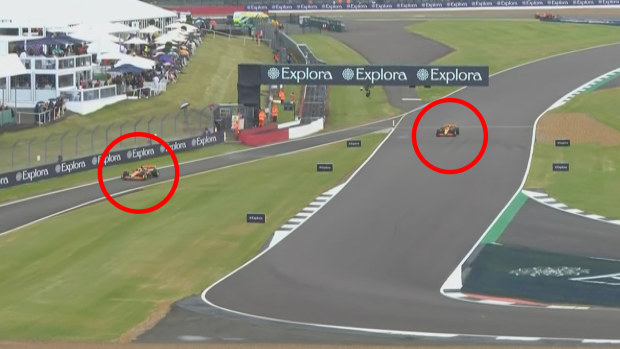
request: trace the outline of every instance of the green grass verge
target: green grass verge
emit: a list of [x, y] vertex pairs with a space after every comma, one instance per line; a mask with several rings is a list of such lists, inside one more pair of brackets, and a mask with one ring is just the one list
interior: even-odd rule
[[[569, 51], [619, 41], [620, 28], [612, 26], [559, 23], [545, 23], [533, 20], [514, 21], [492, 20], [438, 20], [417, 23], [406, 27], [409, 31], [422, 35], [452, 47], [455, 51], [433, 62], [432, 64], [489, 65], [491, 74], [538, 58]], [[457, 89], [453, 87], [435, 87], [428, 89], [416, 87], [419, 97], [426, 101], [437, 99]]]
[[[105, 138], [105, 129], [111, 125], [108, 143], [120, 134], [120, 126], [124, 123], [123, 133], [133, 131], [135, 123], [141, 120], [137, 127], [137, 131], [147, 131], [147, 123], [152, 117], [156, 117], [151, 124], [151, 132], [167, 139], [173, 135], [174, 125], [173, 115], [177, 114], [182, 103], [187, 102], [191, 104], [187, 125], [182, 115], [177, 121], [177, 136], [192, 136], [201, 132], [211, 119], [209, 111], [198, 113], [212, 103], [236, 103], [237, 97], [236, 85], [237, 75], [237, 67], [238, 63], [267, 62], [271, 61], [271, 50], [263, 45], [242, 45], [239, 40], [229, 40], [223, 37], [205, 36], [203, 43], [198, 49], [176, 84], [169, 85], [166, 92], [154, 98], [138, 100], [130, 100], [117, 103], [85, 116], [73, 115], [60, 122], [48, 126], [15, 132], [0, 133], [0, 172], [11, 171], [11, 147], [16, 141], [20, 141], [16, 147], [14, 159], [14, 169], [28, 167], [28, 142], [32, 139], [36, 139], [31, 146], [31, 159], [33, 164], [37, 154], [44, 158], [44, 140], [49, 136], [47, 155], [48, 162], [54, 162], [61, 149], [60, 135], [69, 132], [64, 139], [64, 148], [65, 158], [89, 155], [93, 153], [91, 146], [91, 133], [94, 129], [94, 151], [99, 152], [107, 146]], [[75, 141], [76, 135], [80, 130], [78, 147], [76, 156]]]
[[[525, 184], [526, 188], [544, 188], [550, 196], [572, 207], [612, 218], [620, 219], [620, 201], [617, 196], [620, 191], [620, 179], [617, 174], [620, 167], [620, 146], [605, 146], [598, 143], [586, 143], [578, 144], [572, 143], [570, 147], [556, 147], [552, 144], [545, 144], [536, 142], [530, 170]], [[620, 131], [620, 118], [618, 112], [619, 105], [617, 98], [620, 88], [612, 88], [579, 95], [563, 106], [553, 111], [553, 113], [586, 113], [601, 122], [615, 129]], [[570, 166], [570, 172], [551, 172], [552, 162], [568, 162]]]
[[[358, 86], [330, 86], [328, 94], [329, 102], [329, 114], [326, 125], [326, 129], [336, 129], [372, 121], [400, 114], [401, 110], [390, 105], [384, 87], [374, 87], [371, 91], [371, 98], [366, 98]], [[329, 36], [315, 33], [307, 34], [290, 34], [291, 38], [300, 43], [306, 44], [318, 58], [323, 60], [330, 64], [368, 64], [367, 60], [354, 50], [341, 42]]]
[[[56, 178], [3, 189], [0, 198], [0, 203], [3, 203], [67, 188], [95, 182], [97, 181], [97, 170], [92, 170]], [[176, 153], [179, 162], [194, 160], [201, 157], [207, 157], [240, 150], [248, 148], [238, 143], [225, 143], [193, 151]], [[104, 179], [120, 177], [123, 170], [135, 168], [139, 167], [145, 161], [141, 161], [106, 167], [102, 172]], [[162, 156], [148, 161], [149, 164], [154, 164], [158, 166], [162, 166], [173, 165], [170, 156]]]
[[[175, 195], [166, 206], [154, 213], [143, 215], [132, 215], [120, 211], [107, 202], [96, 204], [45, 221], [0, 238], [0, 319], [0, 339], [60, 340], [113, 340], [140, 323], [157, 307], [201, 291], [210, 284], [254, 256], [271, 233], [319, 194], [338, 184], [363, 162], [386, 134], [362, 135], [363, 148], [347, 148], [344, 141], [294, 154], [275, 157], [243, 165], [182, 179]], [[125, 206], [140, 208], [161, 200], [171, 186], [168, 182], [118, 199]], [[267, 213], [267, 224], [245, 224], [245, 212], [259, 211]], [[334, 173], [316, 173], [315, 162], [334, 162]]]
[[[571, 207], [612, 218], [620, 219], [620, 201], [617, 196], [620, 191], [620, 180], [618, 176], [618, 169], [620, 169], [620, 146], [605, 147], [597, 144], [573, 144], [569, 147], [556, 147], [552, 144], [544, 144], [536, 143], [530, 171], [526, 183], [526, 188], [544, 188], [550, 196]], [[555, 172], [551, 170], [553, 162], [568, 162], [570, 166], [570, 172]]]

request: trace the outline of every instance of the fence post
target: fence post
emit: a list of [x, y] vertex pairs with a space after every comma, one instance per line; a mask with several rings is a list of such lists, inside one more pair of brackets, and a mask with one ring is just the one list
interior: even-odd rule
[[[95, 154], [94, 153], [94, 135], [96, 131], [99, 126], [100, 125], [96, 125], [93, 129], [91, 133], [91, 153]], [[107, 144], [106, 145], [107, 147]]]
[[[155, 120], [157, 116], [153, 116], [147, 123], [147, 132], [151, 134], [152, 134], [151, 129], [151, 122]], [[150, 140], [151, 139], [147, 140], [147, 144], [151, 144]]]
[[68, 135], [70, 131], [66, 131], [60, 138], [60, 155], [63, 156], [64, 152], [64, 138]]
[[164, 136], [164, 131], [163, 124], [165, 120], [169, 115], [165, 115], [161, 120], [160, 125], [160, 138], [165, 139]]
[[[126, 121], [122, 123], [119, 128], [119, 136], [122, 136], [123, 134], [123, 130], [124, 126], [130, 121]], [[123, 143], [127, 143], [124, 141], [122, 142], [120, 142], [119, 145], [121, 145], [121, 148]]]
[[28, 165], [30, 168], [31, 160], [31, 145], [36, 139], [37, 138], [32, 138], [28, 143]]
[[[137, 132], [137, 126], [142, 120], [142, 116], [141, 119], [140, 117], [136, 123], [134, 123], [134, 132]], [[137, 137], [134, 137], [134, 146], [137, 145]]]
[[114, 124], [110, 124], [106, 129], [105, 134], [105, 138], [106, 142], [105, 143], [107, 148], [107, 145], [109, 145], [108, 139], [108, 135], [109, 131]]
[[179, 114], [180, 113], [176, 113], [174, 116], [174, 136], [176, 139], [177, 135], [177, 121]]
[[47, 163], [47, 144], [50, 138], [55, 135], [55, 133], [51, 133], [44, 141], [44, 161], [46, 165]]
[[78, 141], [79, 135], [85, 130], [82, 128], [78, 130], [75, 137], [75, 156], [77, 157], [79, 154], [79, 148], [78, 144], [80, 143]]
[[20, 141], [21, 140], [17, 140], [17, 141], [13, 143], [12, 147], [11, 156], [11, 168], [13, 171], [14, 167], [14, 154], [15, 148]]

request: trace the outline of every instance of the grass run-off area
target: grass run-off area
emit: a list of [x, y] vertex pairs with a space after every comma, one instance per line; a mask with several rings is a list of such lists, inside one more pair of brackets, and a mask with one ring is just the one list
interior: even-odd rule
[[[536, 59], [564, 52], [620, 41], [620, 27], [601, 25], [558, 23], [541, 22], [534, 20], [513, 21], [497, 20], [434, 20], [414, 24], [407, 27], [409, 31], [422, 35], [442, 43], [456, 50], [432, 63], [439, 65], [488, 65], [491, 74]], [[421, 88], [416, 88], [419, 96], [426, 101], [431, 101], [458, 89], [454, 87], [434, 87], [429, 89]]]
[[[257, 254], [269, 235], [322, 192], [332, 188], [352, 173], [363, 162], [386, 135], [381, 132], [360, 137], [363, 148], [347, 148], [345, 141], [181, 179], [175, 195], [163, 208], [151, 214], [135, 215], [120, 211], [107, 202], [97, 203], [0, 237], [0, 319], [11, 319], [0, 323], [0, 338], [5, 339], [110, 341], [116, 339], [145, 320], [156, 309], [160, 309], [183, 297], [201, 292], [204, 288]], [[117, 199], [121, 204], [134, 208], [142, 208], [160, 201], [170, 189], [169, 181]], [[245, 224], [245, 213], [266, 212], [267, 224]], [[334, 162], [334, 172], [316, 172], [315, 163], [324, 161]]]
[[[229, 40], [223, 37], [203, 36], [203, 43], [198, 48], [176, 83], [168, 85], [167, 91], [153, 98], [123, 101], [84, 116], [73, 115], [55, 124], [16, 132], [7, 132], [0, 134], [0, 173], [11, 170], [11, 151], [13, 143], [20, 141], [15, 148], [13, 165], [14, 169], [36, 166], [36, 155], [40, 155], [42, 163], [45, 158], [44, 140], [48, 137], [47, 152], [47, 163], [55, 162], [61, 148], [60, 135], [68, 132], [64, 139], [64, 159], [101, 153], [110, 142], [121, 133], [133, 132], [135, 124], [140, 121], [136, 128], [137, 131], [149, 132], [148, 121], [153, 118], [149, 131], [165, 139], [173, 137], [175, 120], [174, 115], [180, 113], [179, 106], [186, 101], [190, 103], [187, 122], [183, 113], [177, 120], [177, 137], [199, 135], [211, 120], [211, 112], [207, 108], [210, 103], [237, 103], [237, 64], [242, 63], [266, 63], [272, 61], [271, 50], [264, 45], [243, 44], [242, 40]], [[29, 165], [28, 152], [28, 143], [33, 140], [30, 151], [31, 157]], [[108, 143], [106, 143], [105, 132], [109, 126]], [[77, 156], [75, 144], [76, 135], [78, 140]], [[91, 149], [91, 133], [93, 140]]]
[[[611, 132], [620, 131], [620, 104], [617, 97], [620, 92], [620, 87], [595, 91], [579, 95], [563, 106], [542, 117], [540, 123], [546, 118], [564, 114], [574, 115], [585, 114], [611, 128], [606, 130], [594, 128], [581, 129], [579, 135], [572, 134], [588, 140], [577, 142], [571, 140], [571, 147], [557, 147], [551, 142], [536, 142], [530, 171], [526, 183], [526, 188], [543, 188], [553, 197], [571, 207], [612, 218], [620, 219], [620, 201], [617, 196], [620, 191], [620, 178], [618, 174], [620, 167], [620, 133], [610, 136]], [[570, 172], [555, 172], [551, 171], [553, 162], [569, 162]], [[607, 141], [605, 145], [598, 140], [604, 136]], [[565, 138], [572, 138], [569, 133]]]
[[[328, 117], [326, 121], [326, 129], [334, 129], [377, 120], [400, 114], [401, 110], [390, 105], [384, 88], [379, 86], [372, 88], [370, 98], [366, 98], [359, 86], [330, 86], [328, 92], [329, 104]], [[310, 33], [308, 34], [290, 34], [292, 38], [299, 43], [305, 43], [312, 51], [316, 57], [330, 64], [368, 64], [368, 61], [357, 52], [343, 43], [327, 35]]]

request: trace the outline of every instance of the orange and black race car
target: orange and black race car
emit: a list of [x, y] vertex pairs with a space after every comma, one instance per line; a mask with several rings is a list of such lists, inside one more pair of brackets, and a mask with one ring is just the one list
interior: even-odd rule
[[445, 125], [437, 129], [436, 134], [437, 137], [455, 137], [460, 134], [459, 133], [459, 127], [458, 127], [454, 124], [445, 124]]
[[150, 178], [155, 178], [159, 176], [159, 173], [155, 165], [142, 165], [140, 168], [134, 169], [131, 171], [124, 171], [120, 179], [127, 180], [146, 180]]

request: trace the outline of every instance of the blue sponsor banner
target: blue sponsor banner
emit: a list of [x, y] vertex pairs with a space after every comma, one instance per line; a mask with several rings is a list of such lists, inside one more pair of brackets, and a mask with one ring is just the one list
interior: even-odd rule
[[246, 11], [294, 11], [349, 10], [388, 10], [411, 9], [455, 8], [483, 8], [520, 7], [553, 7], [576, 6], [601, 6], [620, 5], [620, 0], [465, 0], [461, 1], [439, 1], [415, 3], [391, 3], [385, 4], [369, 3], [347, 4], [250, 4], [245, 6]]
[[[101, 161], [101, 154], [93, 155], [52, 164], [44, 165], [16, 171], [0, 174], [0, 189], [66, 175], [96, 169]], [[155, 145], [142, 146], [119, 151], [111, 152], [103, 159], [104, 163], [104, 167], [109, 166], [138, 161], [148, 162], [152, 158], [168, 155], [167, 151], [161, 144], [153, 144]], [[202, 148], [224, 142], [224, 136], [223, 131], [219, 133], [207, 136], [198, 136], [169, 142], [168, 144], [175, 153]]]

